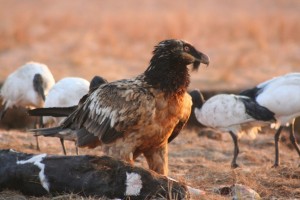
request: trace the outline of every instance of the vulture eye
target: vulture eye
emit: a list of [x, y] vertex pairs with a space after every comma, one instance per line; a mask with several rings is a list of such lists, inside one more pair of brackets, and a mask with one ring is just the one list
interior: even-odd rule
[[191, 49], [187, 46], [184, 46], [184, 50], [185, 52], [189, 52], [190, 50]]

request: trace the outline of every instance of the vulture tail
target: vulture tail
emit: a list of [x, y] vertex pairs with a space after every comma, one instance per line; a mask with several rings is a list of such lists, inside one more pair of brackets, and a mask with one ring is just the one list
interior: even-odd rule
[[40, 135], [47, 137], [53, 137], [57, 136], [59, 132], [66, 130], [66, 129], [61, 128], [63, 127], [57, 126], [59, 127], [46, 128], [34, 129], [30, 129], [29, 132], [35, 132], [33, 133], [37, 136], [42, 136]]
[[42, 108], [38, 108], [30, 110], [28, 110], [28, 114], [32, 116], [47, 116], [60, 117], [64, 117], [69, 115], [77, 108], [77, 104], [76, 106], [66, 107], [56, 107]]

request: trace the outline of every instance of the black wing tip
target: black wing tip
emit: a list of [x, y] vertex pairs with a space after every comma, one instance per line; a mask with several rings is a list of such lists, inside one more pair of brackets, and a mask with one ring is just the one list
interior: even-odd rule
[[239, 93], [239, 95], [244, 96], [246, 96], [254, 100], [255, 100], [255, 99], [257, 96], [260, 90], [260, 88], [256, 87], [253, 88], [244, 90], [243, 91]]
[[275, 113], [274, 113], [265, 107], [258, 104], [257, 102], [250, 98], [240, 98], [244, 104], [246, 109], [246, 113], [252, 117], [257, 120], [264, 121], [276, 121], [275, 117]]

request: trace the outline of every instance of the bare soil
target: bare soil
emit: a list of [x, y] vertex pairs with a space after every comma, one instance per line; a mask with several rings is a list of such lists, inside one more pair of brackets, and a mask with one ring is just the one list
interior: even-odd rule
[[[271, 167], [274, 160], [274, 143], [273, 139], [274, 131], [267, 128], [253, 140], [247, 136], [241, 138], [240, 143], [240, 154], [238, 160], [240, 168], [234, 169], [229, 168], [233, 153], [233, 146], [231, 138], [228, 133], [223, 133], [207, 128], [196, 130], [185, 129], [169, 146], [169, 176], [182, 181], [195, 188], [205, 190], [206, 194], [202, 199], [230, 199], [230, 197], [217, 194], [213, 191], [223, 186], [230, 186], [236, 183], [247, 185], [259, 193], [263, 199], [300, 199], [300, 177], [299, 158], [296, 152], [292, 147], [288, 139], [288, 132], [283, 133], [280, 150], [281, 166], [275, 169]], [[35, 149], [35, 139], [29, 132], [14, 130], [10, 130], [0, 129], [0, 149], [4, 149], [11, 148], [22, 152], [33, 153], [62, 154], [61, 146], [58, 138], [48, 138], [40, 137], [40, 141], [41, 153]], [[80, 154], [103, 155], [100, 147], [95, 149], [80, 149]], [[71, 156], [75, 154], [74, 142], [66, 142], [67, 153]], [[146, 160], [141, 156], [137, 161], [137, 165], [147, 168]], [[0, 193], [0, 198], [6, 198], [8, 193], [13, 196], [22, 194], [6, 191]], [[75, 195], [65, 196], [61, 199], [65, 199], [80, 198]], [[47, 198], [25, 197], [29, 199], [49, 199]]]

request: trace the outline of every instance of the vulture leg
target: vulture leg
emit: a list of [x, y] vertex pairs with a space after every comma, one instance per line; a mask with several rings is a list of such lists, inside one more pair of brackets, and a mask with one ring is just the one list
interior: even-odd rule
[[167, 175], [168, 173], [168, 149], [167, 144], [162, 147], [153, 150], [148, 152], [144, 152], [144, 156], [145, 156], [150, 169], [158, 173], [163, 175]]

